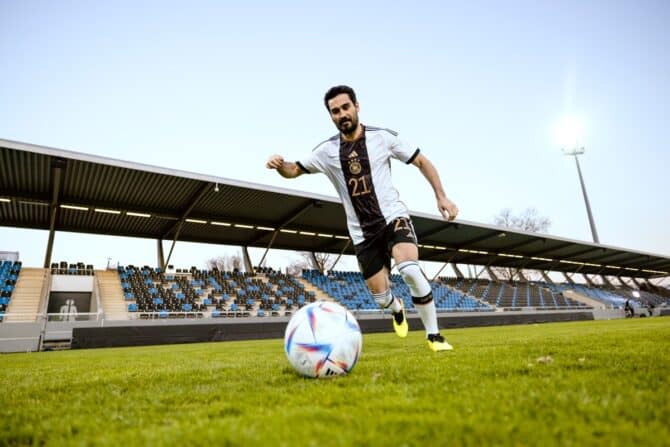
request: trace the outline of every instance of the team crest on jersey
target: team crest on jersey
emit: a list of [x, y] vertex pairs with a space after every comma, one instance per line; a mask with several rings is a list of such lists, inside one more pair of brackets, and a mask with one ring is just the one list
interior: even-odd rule
[[349, 162], [349, 169], [352, 175], [357, 175], [361, 172], [362, 168], [360, 162], [357, 160], [353, 160]]

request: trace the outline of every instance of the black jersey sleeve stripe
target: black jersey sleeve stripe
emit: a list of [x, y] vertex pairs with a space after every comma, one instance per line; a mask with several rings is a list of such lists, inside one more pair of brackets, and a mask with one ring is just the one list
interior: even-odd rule
[[310, 174], [312, 173], [306, 169], [299, 161], [295, 161], [296, 165], [305, 173]]
[[339, 138], [339, 134], [337, 134], [321, 142], [312, 149], [312, 153], [325, 143], [333, 141]]
[[411, 164], [419, 154], [420, 153], [420, 149], [418, 147], [415, 152], [413, 154], [406, 162], [406, 164]]
[[367, 126], [366, 124], [365, 128], [366, 130], [375, 131], [385, 131], [389, 133], [394, 136], [398, 136], [398, 133], [392, 130], [387, 128], [383, 128], [374, 126]]

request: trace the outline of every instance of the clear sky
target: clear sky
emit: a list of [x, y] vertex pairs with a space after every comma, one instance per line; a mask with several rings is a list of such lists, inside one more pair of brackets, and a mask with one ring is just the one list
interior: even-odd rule
[[[439, 170], [449, 195], [459, 206], [464, 220], [487, 223], [504, 207], [519, 212], [530, 206], [551, 219], [551, 235], [589, 241], [591, 237], [574, 161], [562, 154], [554, 130], [565, 116], [577, 117], [585, 128], [580, 141], [587, 151], [580, 159], [600, 239], [603, 244], [670, 255], [670, 202], [668, 198], [670, 155], [670, 4], [666, 1], [462, 1], [344, 1], [327, 3], [310, 1], [116, 1], [112, 2], [1, 0], [0, 11], [0, 138], [4, 138], [144, 163], [330, 195], [336, 194], [325, 176], [315, 175], [287, 181], [263, 167], [268, 155], [279, 152], [291, 160], [300, 159], [322, 140], [336, 133], [321, 100], [326, 89], [335, 84], [349, 84], [357, 90], [363, 123], [391, 128], [421, 148]], [[155, 242], [57, 233], [53, 260], [85, 261], [102, 268], [108, 257], [125, 264], [155, 264]], [[393, 181], [411, 210], [437, 213], [432, 192], [417, 169], [396, 164]], [[47, 232], [0, 228], [0, 250], [20, 251], [25, 264], [39, 266], [43, 261]], [[218, 247], [179, 243], [173, 259], [177, 266], [202, 265], [222, 250]]]

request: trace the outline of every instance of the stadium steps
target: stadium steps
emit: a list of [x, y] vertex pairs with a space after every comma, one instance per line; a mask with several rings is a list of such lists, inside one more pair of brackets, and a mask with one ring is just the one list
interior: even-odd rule
[[123, 291], [117, 270], [97, 270], [96, 275], [99, 283], [100, 297], [104, 314], [104, 318], [108, 320], [126, 320], [131, 319], [127, 310], [127, 304], [123, 296]]
[[294, 277], [304, 286], [305, 292], [309, 292], [313, 291], [315, 293], [315, 297], [316, 301], [336, 301], [332, 297], [325, 292], [320, 289], [313, 284], [301, 277]]
[[[268, 278], [266, 273], [261, 273], [253, 277], [254, 279], [258, 279], [262, 281], [262, 282], [266, 284], [271, 282], [270, 278]], [[252, 309], [249, 311], [252, 315], [256, 315], [261, 306], [261, 301], [257, 300], [254, 304]], [[286, 305], [280, 305], [279, 312], [283, 313], [287, 311], [292, 311], [286, 308]], [[293, 311], [297, 310], [297, 308], [294, 308]]]
[[46, 269], [42, 268], [29, 268], [23, 267], [20, 273], [6, 313], [4, 321], [11, 322], [29, 322], [36, 321], [39, 308], [40, 300], [46, 273]]
[[577, 292], [573, 290], [565, 290], [562, 292], [564, 297], [583, 303], [589, 306], [591, 306], [595, 309], [602, 308], [606, 306], [601, 302], [586, 296]]

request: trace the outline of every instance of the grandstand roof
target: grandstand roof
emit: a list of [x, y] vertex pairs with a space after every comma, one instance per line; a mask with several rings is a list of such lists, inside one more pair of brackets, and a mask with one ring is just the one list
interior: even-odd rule
[[[332, 197], [119, 160], [82, 153], [0, 139], [0, 225], [4, 226], [172, 240], [243, 246], [264, 247], [293, 250], [353, 254], [340, 201]], [[660, 255], [465, 221], [445, 222], [440, 216], [413, 212], [412, 217], [420, 243], [421, 259], [432, 261], [621, 276], [646, 277], [670, 275], [670, 258]]]

